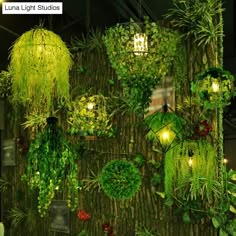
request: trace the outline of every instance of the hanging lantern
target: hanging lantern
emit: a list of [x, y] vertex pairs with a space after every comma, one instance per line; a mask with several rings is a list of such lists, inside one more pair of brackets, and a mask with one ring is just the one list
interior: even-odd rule
[[14, 44], [11, 51], [11, 57], [10, 66], [13, 77], [13, 101], [25, 105], [32, 110], [37, 110], [40, 108], [45, 111], [52, 109], [56, 102], [65, 101], [69, 99], [69, 70], [72, 64], [71, 54], [65, 44], [60, 37], [51, 31], [39, 27], [28, 31], [18, 38]]
[[231, 98], [233, 94], [233, 92], [234, 84], [233, 86], [234, 79], [233, 75], [228, 71], [226, 71], [220, 68], [211, 68], [206, 71], [198, 76], [196, 82], [192, 82], [192, 86], [191, 87], [192, 91], [196, 93], [195, 100], [199, 105], [203, 105], [205, 108], [209, 109], [213, 109], [223, 107], [229, 104]]
[[175, 113], [165, 111], [163, 112], [156, 112], [150, 115], [145, 118], [145, 122], [147, 126], [148, 130], [148, 132], [146, 136], [148, 140], [151, 140], [156, 143], [161, 145], [163, 150], [167, 150], [167, 148], [169, 148], [176, 138], [180, 138], [184, 123], [183, 119], [175, 114]]
[[109, 60], [118, 77], [123, 83], [125, 99], [130, 106], [132, 111], [133, 110], [140, 114], [143, 111], [149, 106], [150, 98], [152, 94], [152, 90], [161, 83], [162, 79], [167, 75], [174, 59], [176, 52], [177, 44], [180, 38], [178, 34], [172, 30], [145, 19], [144, 23], [130, 21], [132, 22], [117, 25], [108, 29], [107, 30], [104, 37], [104, 41]]

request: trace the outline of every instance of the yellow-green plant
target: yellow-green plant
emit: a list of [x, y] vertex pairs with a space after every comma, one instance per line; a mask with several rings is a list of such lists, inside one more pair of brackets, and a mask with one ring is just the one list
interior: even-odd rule
[[61, 102], [69, 99], [69, 70], [72, 64], [72, 61], [70, 53], [66, 45], [59, 36], [51, 31], [38, 27], [26, 32], [17, 39], [11, 50], [10, 59], [11, 71], [13, 78], [13, 103], [20, 103], [26, 106], [30, 111], [41, 108], [41, 110], [48, 111], [53, 110], [55, 103], [61, 103]]
[[82, 96], [71, 102], [69, 109], [68, 116], [69, 130], [71, 134], [78, 134], [82, 136], [92, 135], [101, 136], [112, 136], [113, 132], [111, 122], [110, 123], [111, 117], [108, 113], [107, 108], [108, 103], [107, 98], [100, 94], [91, 96], [86, 94]]
[[213, 196], [212, 188], [215, 180], [216, 180], [216, 154], [214, 149], [212, 145], [205, 140], [185, 140], [180, 143], [176, 145], [167, 152], [165, 156], [165, 193], [167, 198], [167, 202], [173, 202], [172, 199], [186, 199], [186, 193], [189, 197], [188, 198], [192, 200], [200, 199], [204, 200], [208, 202], [212, 202]]

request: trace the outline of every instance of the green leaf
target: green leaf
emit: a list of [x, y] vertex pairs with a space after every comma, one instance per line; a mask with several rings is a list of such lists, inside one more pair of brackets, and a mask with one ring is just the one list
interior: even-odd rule
[[219, 234], [219, 236], [229, 236], [229, 234], [222, 229], [220, 229]]
[[236, 210], [234, 206], [230, 205], [230, 206], [229, 210], [233, 213], [236, 214]]
[[218, 228], [221, 224], [222, 223], [219, 218], [215, 217], [213, 217], [212, 220], [213, 226], [216, 228]]
[[182, 218], [184, 223], [189, 224], [187, 223], [191, 223], [191, 219], [188, 212], [184, 212], [183, 217]]
[[160, 197], [164, 199], [165, 197], [165, 193], [164, 192], [160, 192], [156, 191], [156, 192]]

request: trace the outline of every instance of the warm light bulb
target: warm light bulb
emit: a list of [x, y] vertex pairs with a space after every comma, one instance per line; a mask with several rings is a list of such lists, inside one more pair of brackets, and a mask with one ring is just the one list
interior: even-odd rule
[[214, 93], [220, 92], [219, 91], [219, 85], [218, 81], [214, 81], [213, 83], [212, 81], [212, 89]]
[[163, 140], [163, 141], [167, 141], [170, 137], [170, 135], [169, 131], [165, 130], [167, 131], [163, 131], [161, 135]]
[[192, 167], [193, 161], [191, 157], [190, 157], [188, 161], [188, 165], [191, 167]]
[[223, 161], [224, 164], [227, 164], [228, 163], [228, 159], [224, 158]]
[[94, 106], [94, 105], [91, 101], [89, 104], [88, 102], [87, 109], [89, 110], [93, 110]]
[[147, 41], [147, 36], [143, 33], [136, 33], [134, 36], [134, 54], [137, 55], [142, 55], [145, 51], [146, 53], [148, 48]]

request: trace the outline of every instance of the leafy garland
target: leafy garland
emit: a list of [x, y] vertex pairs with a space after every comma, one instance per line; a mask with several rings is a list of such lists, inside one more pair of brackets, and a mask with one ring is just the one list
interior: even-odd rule
[[199, 139], [201, 140], [185, 140], [172, 148], [166, 153], [164, 162], [165, 168], [165, 193], [167, 198], [167, 202], [173, 203], [173, 198], [182, 199], [188, 199], [195, 200], [199, 198], [203, 199], [206, 201], [211, 202], [214, 196], [212, 196], [212, 190], [215, 178], [216, 172], [216, 154], [214, 149], [207, 141]]
[[[118, 24], [114, 27], [108, 29], [104, 37], [104, 41], [111, 66], [114, 68], [124, 88], [124, 94], [131, 109], [137, 112], [143, 112], [144, 109], [148, 107], [152, 91], [161, 81], [161, 80], [168, 72], [176, 53], [176, 46], [180, 36], [175, 32], [167, 28], [162, 27], [154, 22], [149, 22], [147, 17], [143, 25], [131, 21], [129, 25], [123, 24]], [[135, 55], [134, 50], [134, 38], [135, 34], [141, 32], [146, 34], [148, 46], [148, 51], [139, 55]]]
[[139, 171], [134, 165], [134, 164], [128, 161], [124, 160], [113, 160], [109, 162], [103, 168], [101, 173], [99, 179], [101, 186], [105, 193], [107, 195], [112, 198], [119, 199], [128, 199], [134, 196], [137, 191], [139, 190], [141, 183], [141, 176]]
[[[224, 106], [229, 105], [231, 97], [233, 96], [233, 88], [234, 76], [228, 71], [221, 69], [223, 68], [217, 67], [213, 67], [198, 75], [196, 82], [192, 82], [191, 87], [192, 93], [193, 91], [196, 95], [194, 99], [197, 104], [202, 105], [207, 109], [223, 108]], [[214, 91], [214, 83], [216, 87], [216, 91]]]
[[77, 157], [65, 138], [64, 138], [62, 130], [56, 126], [56, 118], [47, 118], [48, 123], [44, 133], [39, 133], [35, 139], [31, 144], [27, 155], [28, 161], [26, 174], [22, 177], [27, 183], [31, 189], [36, 188], [39, 190], [38, 197], [38, 210], [41, 216], [45, 215], [51, 203], [57, 192], [63, 191], [67, 192], [67, 198], [68, 206], [73, 210], [77, 209], [78, 199], [78, 190], [79, 186], [78, 179], [78, 168], [76, 163]]

